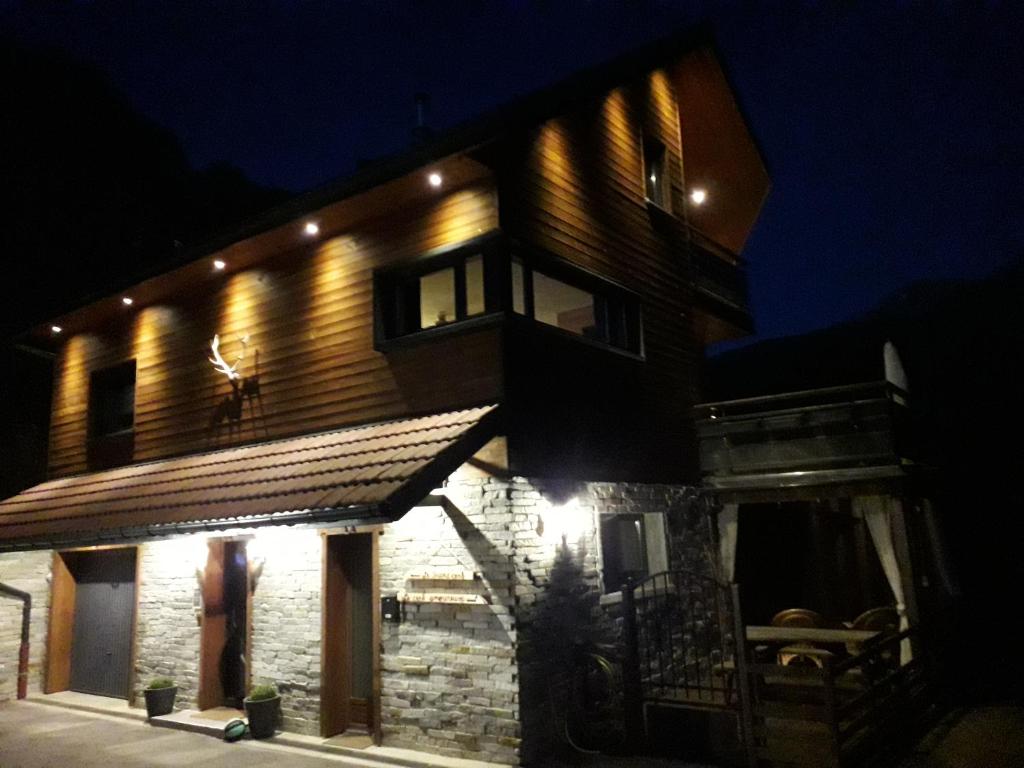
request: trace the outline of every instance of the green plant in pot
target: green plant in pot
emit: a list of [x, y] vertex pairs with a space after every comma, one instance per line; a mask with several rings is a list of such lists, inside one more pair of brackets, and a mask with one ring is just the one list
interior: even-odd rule
[[253, 738], [268, 738], [273, 736], [279, 719], [280, 709], [280, 698], [277, 689], [274, 685], [257, 685], [252, 688], [249, 695], [244, 700], [244, 706], [249, 723], [249, 731]]
[[172, 679], [164, 677], [160, 677], [152, 679], [144, 692], [148, 718], [170, 714], [173, 710], [177, 687]]

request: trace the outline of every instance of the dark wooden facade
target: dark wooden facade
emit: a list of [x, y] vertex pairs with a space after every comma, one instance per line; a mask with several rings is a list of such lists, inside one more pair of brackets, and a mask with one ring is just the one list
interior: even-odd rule
[[[697, 467], [691, 408], [698, 399], [700, 362], [705, 344], [750, 330], [740, 258], [705, 233], [728, 232], [731, 247], [740, 247], [768, 185], [749, 138], [737, 153], [708, 149], [708, 134], [720, 129], [728, 144], [746, 130], [712, 54], [689, 54], [620, 78], [620, 84], [565, 103], [527, 126], [516, 125], [360, 193], [294, 214], [292, 220], [243, 239], [131, 289], [132, 308], [112, 297], [59, 320], [65, 329], [57, 358], [50, 437], [50, 475], [59, 476], [88, 470], [88, 396], [90, 373], [129, 359], [136, 359], [134, 462], [355, 424], [491, 402], [505, 402], [511, 467], [520, 473], [666, 481], [696, 478]], [[608, 280], [637, 295], [642, 310], [643, 346], [639, 355], [606, 348], [511, 315], [413, 344], [374, 346], [374, 271], [501, 230], [503, 237]], [[721, 155], [733, 163], [716, 195], [747, 182], [729, 214], [738, 221], [726, 230], [707, 212], [702, 236], [689, 225], [684, 147], [692, 124], [696, 167], [711, 175]], [[668, 194], [664, 208], [645, 197], [644, 146], [652, 140], [665, 147]], [[206, 359], [215, 333], [228, 363], [245, 350], [238, 369], [249, 383], [241, 399]], [[442, 189], [430, 189], [424, 178], [433, 169], [446, 178]], [[318, 237], [304, 238], [301, 226], [309, 219], [321, 225]], [[224, 273], [211, 270], [214, 257], [228, 262]]]

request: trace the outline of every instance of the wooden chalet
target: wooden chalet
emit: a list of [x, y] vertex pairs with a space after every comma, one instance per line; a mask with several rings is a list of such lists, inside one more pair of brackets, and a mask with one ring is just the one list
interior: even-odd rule
[[[511, 764], [536, 764], [574, 728], [548, 711], [573, 712], [580, 702], [550, 697], [575, 643], [603, 638], [622, 649], [631, 737], [643, 742], [644, 716], [662, 705], [709, 706], [732, 717], [732, 742], [765, 754], [779, 739], [768, 727], [765, 680], [791, 670], [744, 633], [733, 562], [743, 574], [748, 505], [825, 504], [830, 515], [887, 520], [898, 568], [893, 590], [900, 623], [895, 641], [916, 643], [917, 601], [905, 521], [923, 496], [901, 449], [901, 393], [884, 386], [701, 405], [700, 368], [705, 346], [752, 331], [742, 251], [770, 186], [768, 177], [713, 47], [704, 36], [678, 36], [597, 68], [281, 207], [183, 255], [178, 263], [32, 329], [23, 341], [55, 355], [48, 480], [0, 503], [0, 581], [35, 591], [23, 673], [31, 695], [52, 697], [69, 690], [138, 702], [149, 677], [173, 677], [181, 710], [235, 709], [256, 682], [279, 686], [283, 729], [323, 737], [364, 732], [375, 743]], [[916, 666], [873, 677], [894, 652], [882, 642], [805, 671], [825, 694], [833, 758], [873, 722], [873, 707], [918, 684]], [[836, 691], [856, 667], [871, 684], [847, 700]], [[705, 589], [715, 601], [685, 602]]]

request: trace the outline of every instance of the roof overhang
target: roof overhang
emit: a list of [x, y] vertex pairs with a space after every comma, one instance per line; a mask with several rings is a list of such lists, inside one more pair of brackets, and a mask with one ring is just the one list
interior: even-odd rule
[[61, 548], [131, 542], [198, 532], [294, 524], [313, 527], [366, 525], [394, 521], [429, 494], [498, 432], [498, 407], [492, 406], [397, 420], [112, 469], [47, 481], [0, 503], [0, 551]]

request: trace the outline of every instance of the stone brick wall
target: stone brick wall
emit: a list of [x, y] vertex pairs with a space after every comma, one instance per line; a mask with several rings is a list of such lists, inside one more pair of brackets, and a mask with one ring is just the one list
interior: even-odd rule
[[[396, 523], [388, 526], [380, 541], [381, 594], [415, 593], [480, 595], [488, 602], [480, 604], [405, 603], [402, 624], [386, 624], [382, 630], [382, 727], [385, 745], [424, 749], [440, 754], [516, 764], [519, 741], [518, 687], [515, 662], [514, 579], [511, 545], [513, 537], [506, 485], [499, 481], [476, 479], [452, 485], [453, 508], [427, 507], [413, 509]], [[412, 579], [408, 577], [464, 571], [479, 577], [468, 581]]]
[[205, 539], [195, 536], [145, 543], [139, 550], [140, 559], [138, 593], [138, 611], [136, 619], [136, 668], [134, 702], [141, 707], [143, 701], [142, 691], [153, 677], [171, 677], [178, 686], [175, 708], [195, 708], [198, 689], [200, 628], [194, 601], [199, 584], [196, 575], [196, 567], [204, 562], [206, 551]]
[[[693, 511], [693, 490], [680, 487], [602, 483], [571, 483], [548, 479], [466, 477], [457, 472], [445, 487], [452, 506], [416, 508], [386, 530], [380, 546], [381, 593], [421, 592], [481, 594], [487, 605], [404, 604], [404, 622], [383, 627], [382, 715], [385, 744], [428, 749], [443, 754], [509, 763], [530, 763], [565, 746], [559, 729], [564, 721], [564, 690], [575, 644], [594, 645], [615, 656], [621, 630], [613, 612], [601, 606], [600, 515], [620, 513], [661, 513], [669, 515], [670, 552], [683, 561], [701, 559], [709, 550], [700, 526], [706, 515]], [[480, 574], [476, 582], [416, 582], [408, 576], [430, 572], [465, 571]]]
[[[253, 684], [276, 683], [282, 695], [282, 726], [289, 731], [310, 734], [319, 733], [321, 542], [317, 531], [277, 528], [254, 531], [246, 550], [251, 563], [263, 563], [253, 596], [251, 669]], [[175, 708], [195, 708], [199, 680], [200, 628], [196, 614], [197, 566], [205, 563], [207, 548], [205, 537], [192, 536], [144, 544], [142, 548], [136, 642], [136, 701], [141, 702], [141, 691], [154, 676], [172, 677], [179, 687]]]
[[322, 559], [321, 538], [317, 531], [285, 528], [260, 530], [246, 549], [252, 563], [264, 562], [253, 593], [252, 684], [272, 683], [277, 685], [281, 695], [282, 726], [285, 730], [312, 735], [319, 734], [320, 678]]
[[[50, 600], [50, 578], [53, 555], [51, 551], [0, 554], [0, 582], [29, 593], [32, 597], [32, 610], [30, 624], [30, 647], [28, 689], [31, 694], [41, 691], [44, 684], [44, 663]], [[0, 703], [16, 697], [22, 611], [22, 601], [0, 596]]]

